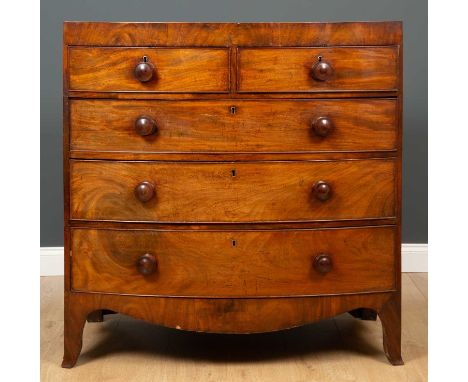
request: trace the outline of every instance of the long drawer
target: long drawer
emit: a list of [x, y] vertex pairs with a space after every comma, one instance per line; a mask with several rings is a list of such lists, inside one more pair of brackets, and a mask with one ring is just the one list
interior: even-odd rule
[[307, 92], [328, 91], [397, 90], [399, 85], [398, 74], [398, 47], [368, 47], [334, 47], [312, 48], [245, 48], [239, 49], [238, 66], [238, 91], [243, 92]]
[[300, 152], [394, 150], [396, 146], [396, 101], [392, 99], [371, 100], [360, 99], [356, 100], [302, 100], [290, 101], [274, 100], [252, 101], [239, 100], [211, 101], [85, 100], [72, 100], [70, 104], [71, 135], [70, 144], [72, 152], [80, 150], [79, 157], [86, 157], [86, 151], [115, 153], [117, 159], [120, 152], [184, 153], [199, 152]]
[[304, 221], [395, 217], [395, 180], [396, 162], [392, 159], [366, 160], [284, 162], [208, 163], [178, 162], [136, 162], [72, 160], [70, 171], [71, 219], [134, 221], [180, 222], [219, 222]]
[[[74, 47], [69, 50], [69, 90], [104, 91], [182, 92], [229, 92], [229, 51], [225, 48], [156, 48]], [[140, 65], [148, 70], [141, 70], [140, 77], [136, 73], [136, 68]]]
[[198, 231], [114, 230], [72, 229], [72, 290], [145, 295], [206, 296], [222, 297], [231, 296], [277, 296], [329, 294], [389, 290], [395, 287], [394, 241], [395, 227], [388, 226], [371, 228], [273, 231]]

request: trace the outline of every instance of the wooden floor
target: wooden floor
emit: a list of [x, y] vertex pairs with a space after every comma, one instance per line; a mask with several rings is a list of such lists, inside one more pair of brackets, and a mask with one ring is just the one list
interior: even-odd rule
[[100, 381], [216, 382], [229, 381], [305, 382], [376, 381], [427, 381], [427, 274], [403, 274], [403, 318], [402, 353], [405, 366], [392, 366], [387, 362], [382, 349], [382, 336], [380, 322], [357, 320], [346, 314], [333, 319], [295, 329], [274, 333], [247, 335], [223, 335], [191, 333], [155, 326], [120, 315], [108, 315], [103, 323], [89, 323], [85, 325], [83, 351], [74, 369], [61, 369], [63, 341], [63, 277], [41, 277], [41, 381], [77, 381], [81, 382]]

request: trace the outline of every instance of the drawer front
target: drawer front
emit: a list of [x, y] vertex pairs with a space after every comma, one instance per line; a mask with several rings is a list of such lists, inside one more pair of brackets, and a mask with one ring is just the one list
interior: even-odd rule
[[174, 101], [72, 100], [70, 106], [71, 130], [71, 149], [81, 151], [119, 152], [149, 152], [158, 153], [177, 152], [181, 153], [200, 152], [291, 152], [391, 150], [396, 148], [396, 101], [391, 99], [377, 100], [252, 101]]
[[[229, 57], [228, 50], [223, 48], [90, 48], [74, 47], [69, 49], [69, 86], [71, 90], [106, 91], [183, 92], [229, 92]], [[146, 55], [148, 64], [154, 66], [146, 71], [151, 73], [151, 79], [143, 82], [138, 79], [135, 74], [135, 69], [142, 61]]]
[[[238, 66], [238, 89], [242, 92], [314, 92], [318, 91], [393, 90], [398, 89], [398, 51], [396, 47], [338, 47], [334, 48], [239, 48]], [[321, 57], [321, 64], [328, 65], [328, 71], [316, 66], [319, 62], [318, 57]], [[319, 76], [321, 78], [315, 78], [314, 73]]]
[[[395, 229], [388, 227], [341, 229], [268, 231], [141, 231], [72, 229], [72, 290], [148, 295], [200, 296], [226, 297], [231, 296], [279, 296], [327, 294], [389, 290], [394, 288], [395, 275], [394, 250]], [[320, 255], [328, 260], [329, 267], [318, 266], [316, 258]]]
[[206, 163], [180, 162], [176, 163], [160, 162], [71, 161], [71, 219], [176, 222], [245, 222], [268, 221], [303, 221], [395, 217], [395, 190], [394, 177], [396, 166], [393, 159], [369, 160], [286, 162]]

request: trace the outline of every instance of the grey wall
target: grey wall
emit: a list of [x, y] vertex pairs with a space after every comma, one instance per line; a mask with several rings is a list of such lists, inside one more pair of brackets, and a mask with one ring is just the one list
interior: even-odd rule
[[227, 22], [294, 21], [361, 21], [404, 20], [404, 124], [403, 241], [412, 243], [427, 242], [427, 26], [427, 1], [421, 0], [222, 0], [131, 0], [41, 0], [41, 242], [41, 246], [63, 246], [62, 232], [63, 221], [62, 202], [62, 107], [61, 94], [62, 90], [61, 75], [62, 22], [66, 20], [73, 21], [223, 21]]

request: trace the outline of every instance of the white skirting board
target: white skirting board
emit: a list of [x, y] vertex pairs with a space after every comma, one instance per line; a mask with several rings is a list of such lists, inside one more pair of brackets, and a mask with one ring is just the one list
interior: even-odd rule
[[[428, 244], [402, 244], [402, 272], [428, 272]], [[48, 276], [63, 275], [63, 247], [41, 247], [40, 252], [41, 259], [40, 264], [40, 272], [41, 276]]]
[[40, 247], [40, 276], [55, 276], [64, 274], [64, 258], [63, 260], [64, 248], [62, 247]]
[[403, 243], [402, 246], [402, 272], [428, 272], [428, 244], [415, 244]]

